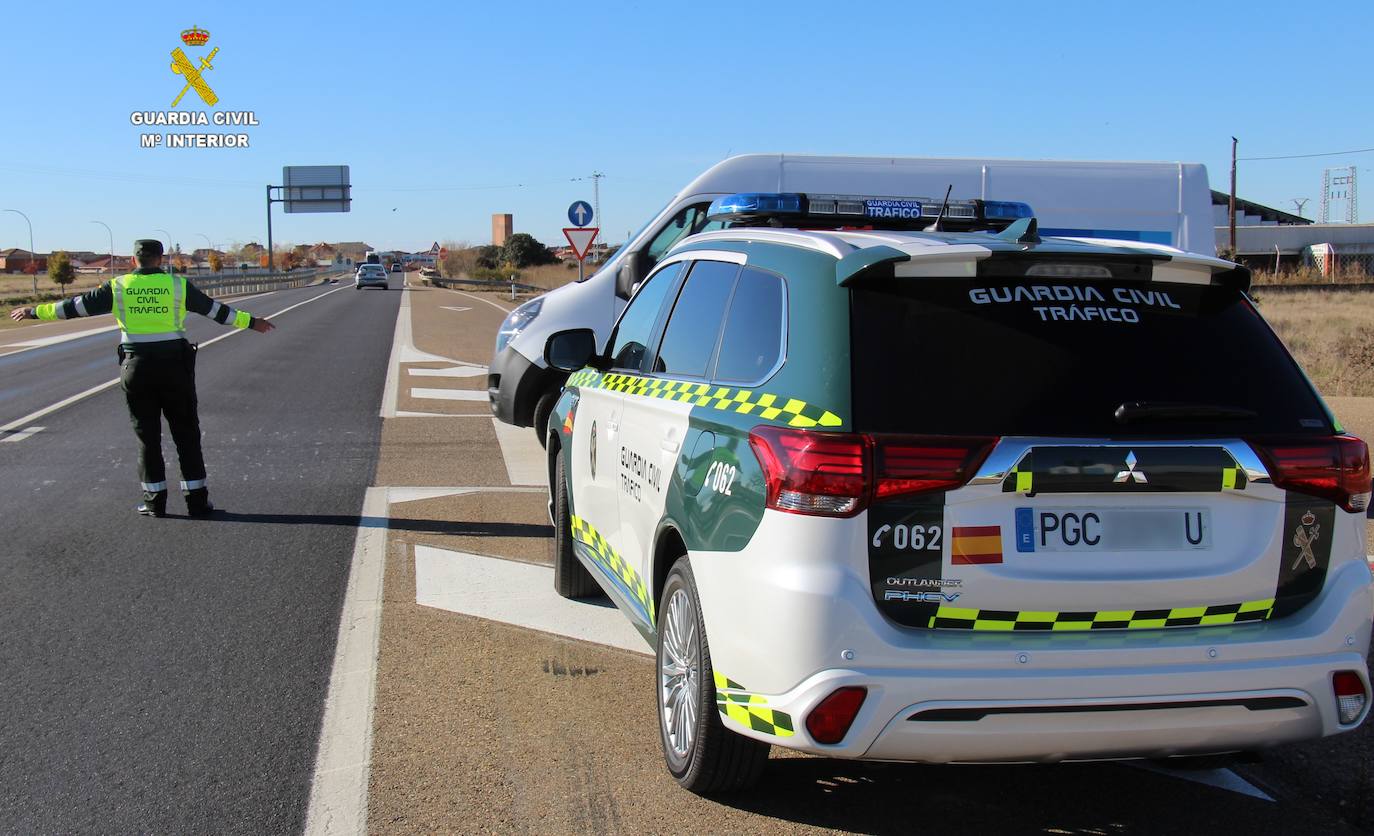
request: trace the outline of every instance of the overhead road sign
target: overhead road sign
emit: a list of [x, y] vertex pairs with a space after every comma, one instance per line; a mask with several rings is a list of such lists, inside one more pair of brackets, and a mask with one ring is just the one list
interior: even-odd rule
[[283, 166], [282, 200], [288, 213], [350, 212], [351, 190], [349, 165], [334, 166]]
[[570, 222], [577, 228], [587, 228], [594, 218], [594, 213], [591, 206], [587, 201], [579, 200], [572, 203], [569, 207], [567, 213]]
[[595, 227], [587, 228], [564, 228], [563, 233], [580, 262], [585, 260], [596, 237], [599, 232], [599, 228]]

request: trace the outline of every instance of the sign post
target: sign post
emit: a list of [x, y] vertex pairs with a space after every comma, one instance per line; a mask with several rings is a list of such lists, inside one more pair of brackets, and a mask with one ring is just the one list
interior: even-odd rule
[[[266, 186], [267, 210], [268, 264], [269, 272], [274, 268], [271, 217], [271, 207], [273, 203], [283, 203], [286, 213], [349, 212], [351, 205], [351, 187], [349, 166], [283, 166], [283, 186]], [[278, 190], [279, 197], [273, 197], [273, 189]]]
[[595, 227], [578, 228], [564, 228], [563, 232], [579, 262], [579, 281], [584, 280], [584, 263], [593, 242], [599, 232], [599, 228]]

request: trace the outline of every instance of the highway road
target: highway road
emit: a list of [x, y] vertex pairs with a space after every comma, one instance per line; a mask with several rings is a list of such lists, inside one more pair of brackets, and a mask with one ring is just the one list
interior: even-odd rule
[[[1374, 831], [1374, 734], [1368, 726], [1352, 734], [1248, 757], [1176, 764], [1086, 764], [978, 767], [863, 764], [799, 756], [775, 748], [765, 782], [749, 795], [708, 801], [681, 791], [667, 776], [658, 744], [648, 649], [606, 605], [566, 603], [553, 596], [541, 453], [530, 432], [493, 423], [485, 403], [485, 367], [497, 327], [513, 303], [494, 294], [416, 287], [398, 294], [341, 285], [278, 292], [241, 302], [254, 313], [276, 313], [276, 332], [233, 336], [203, 348], [198, 375], [212, 494], [227, 513], [208, 520], [138, 518], [133, 436], [117, 389], [102, 391], [34, 420], [18, 420], [114, 377], [111, 333], [17, 350], [13, 345], [102, 325], [100, 319], [0, 337], [0, 501], [7, 529], [0, 560], [0, 832], [199, 832], [288, 833], [536, 832], [1349, 833]], [[227, 333], [197, 322], [198, 340]]]
[[[235, 333], [196, 316], [189, 324], [194, 339], [235, 334], [200, 350], [197, 374], [211, 498], [227, 512], [208, 520], [189, 519], [174, 495], [167, 520], [133, 515], [139, 493], [133, 432], [117, 385], [44, 417], [42, 433], [0, 445], [0, 503], [6, 528], [0, 562], [0, 832], [295, 832], [302, 826], [341, 601], [364, 492], [375, 466], [380, 431], [379, 404], [400, 294], [329, 285], [267, 294], [240, 303], [256, 315], [279, 314], [272, 334]], [[117, 377], [114, 333], [0, 356], [0, 425]], [[95, 327], [111, 323], [106, 317], [82, 321]]]

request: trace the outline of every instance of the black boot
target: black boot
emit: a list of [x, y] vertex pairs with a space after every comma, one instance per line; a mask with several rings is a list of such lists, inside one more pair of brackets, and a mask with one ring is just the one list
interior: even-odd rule
[[135, 509], [138, 514], [153, 517], [164, 517], [166, 513], [167, 491], [145, 492], [143, 500]]
[[208, 488], [199, 488], [186, 492], [185, 497], [189, 516], [200, 517], [209, 516], [215, 511], [215, 507], [208, 497]]

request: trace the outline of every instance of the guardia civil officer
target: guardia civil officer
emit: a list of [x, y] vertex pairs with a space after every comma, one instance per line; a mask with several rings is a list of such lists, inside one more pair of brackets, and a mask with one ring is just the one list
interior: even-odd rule
[[60, 302], [13, 310], [10, 315], [17, 321], [27, 318], [58, 320], [113, 313], [120, 330], [120, 380], [140, 448], [139, 465], [144, 501], [134, 509], [143, 516], [165, 516], [168, 492], [161, 442], [161, 417], [165, 416], [178, 453], [182, 480], [180, 484], [190, 516], [207, 516], [215, 509], [208, 497], [194, 378], [196, 347], [186, 339], [185, 318], [188, 311], [203, 315], [221, 324], [266, 333], [275, 327], [269, 322], [211, 299], [183, 277], [169, 274], [162, 270], [163, 247], [159, 240], [136, 240], [133, 250], [140, 269], [114, 279], [82, 295]]

